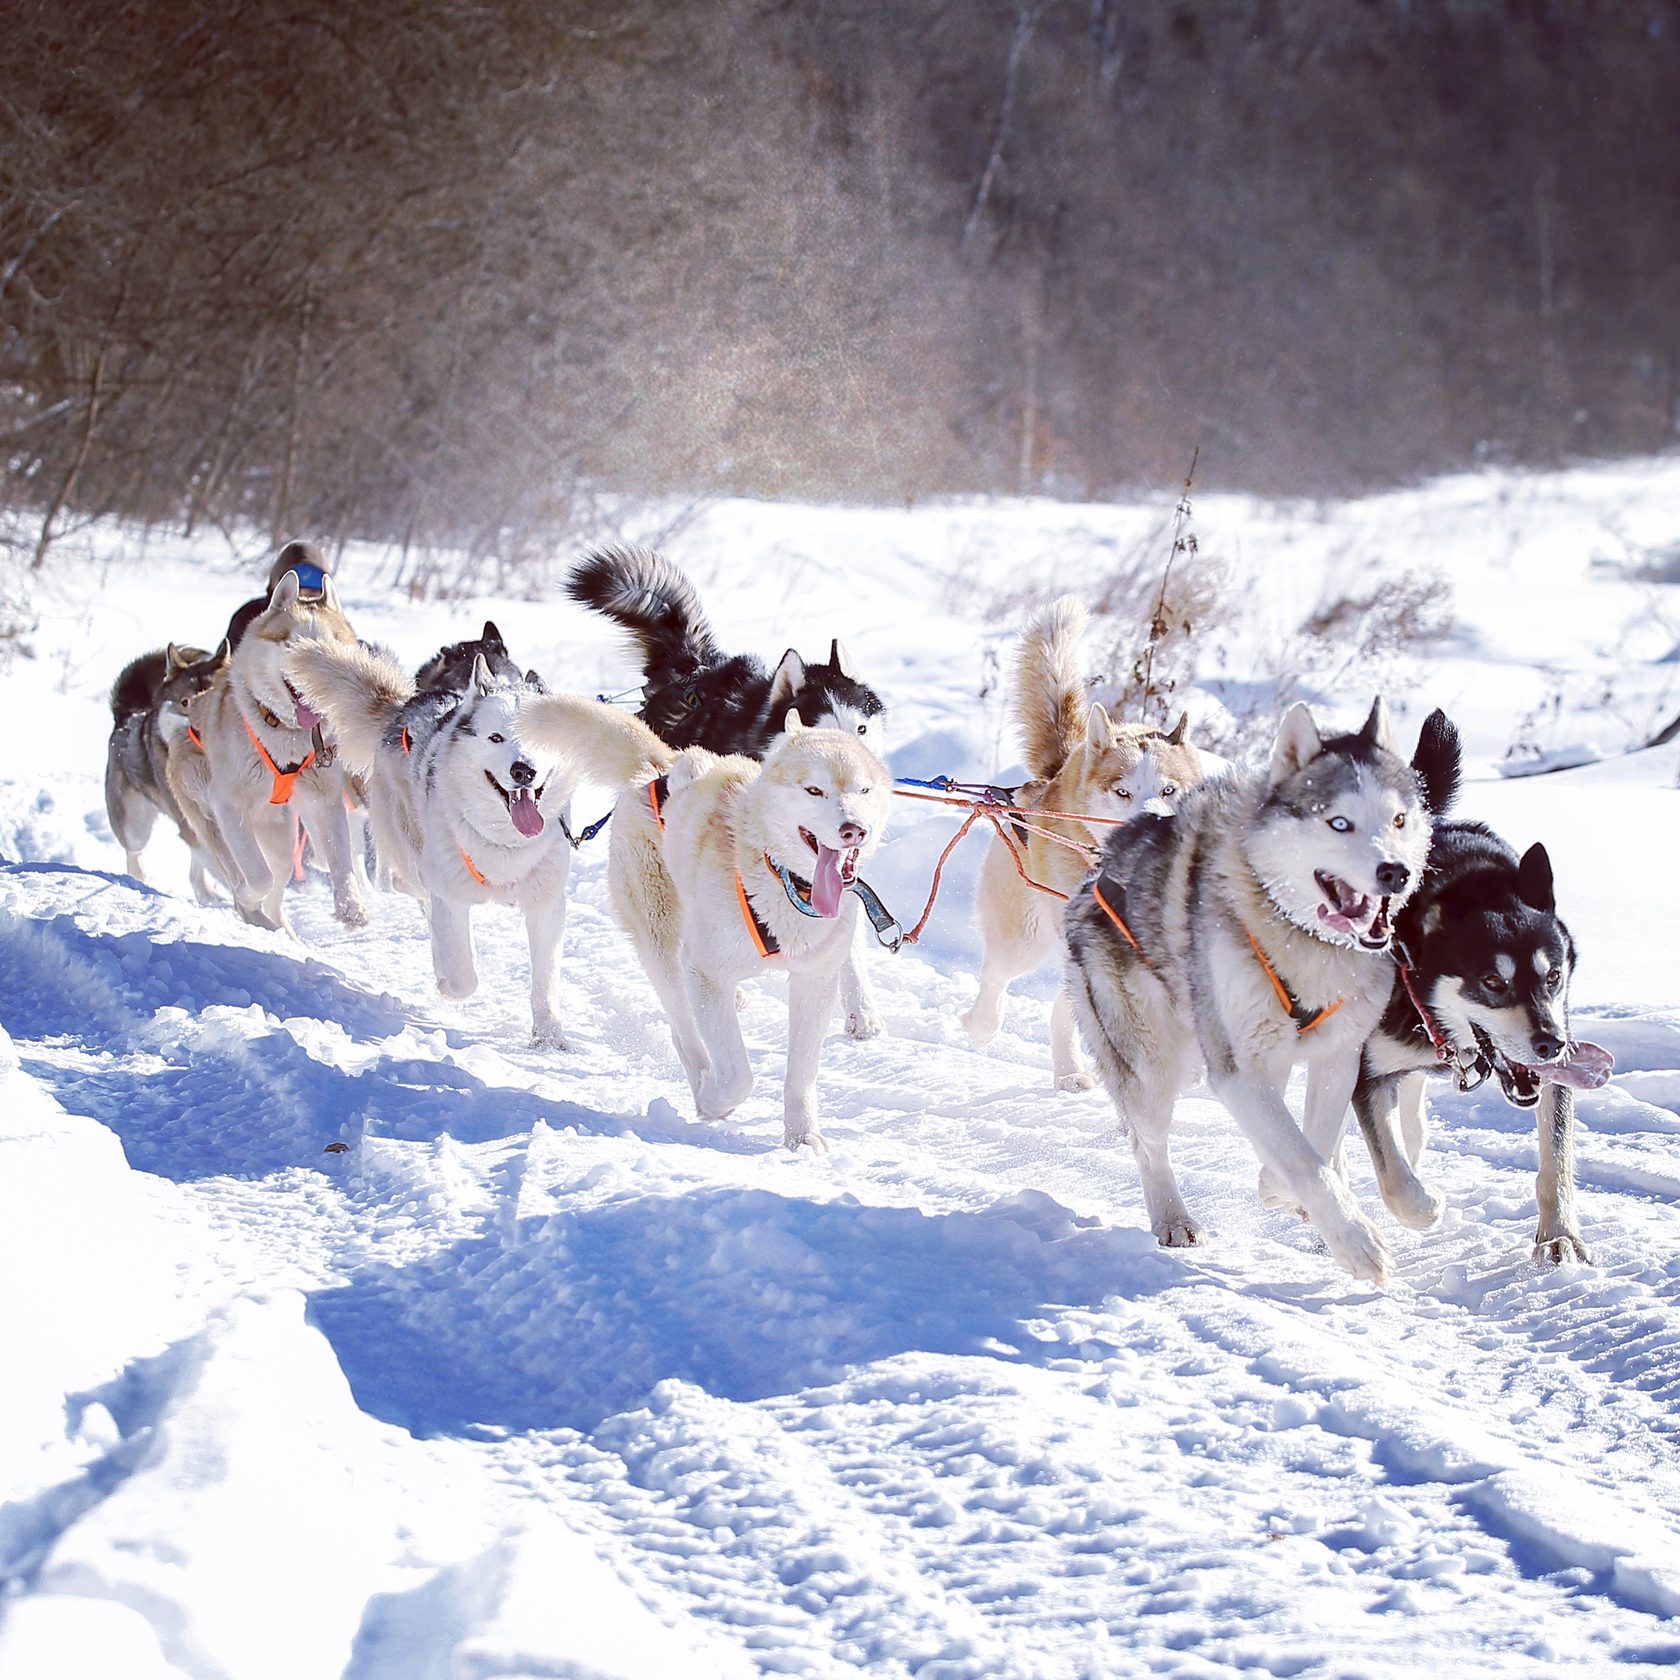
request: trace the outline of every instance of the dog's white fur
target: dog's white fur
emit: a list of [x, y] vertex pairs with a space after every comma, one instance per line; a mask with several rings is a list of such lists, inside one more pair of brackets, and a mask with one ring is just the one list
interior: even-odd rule
[[301, 600], [297, 573], [288, 571], [274, 588], [266, 610], [247, 626], [224, 673], [189, 705], [189, 717], [203, 744], [203, 765], [182, 770], [188, 802], [202, 804], [213, 822], [207, 838], [219, 870], [230, 875], [237, 907], [246, 919], [269, 928], [285, 928], [284, 897], [299, 820], [328, 864], [337, 918], [347, 926], [362, 927], [367, 919], [352, 855], [346, 809], [346, 777], [342, 762], [314, 762], [298, 776], [289, 804], [271, 804], [274, 779], [247, 733], [246, 721], [277, 766], [302, 763], [312, 749], [311, 731], [295, 726], [295, 699], [285, 680], [288, 660], [304, 644], [354, 644], [354, 635], [329, 576], [319, 601]]
[[[1078, 645], [1089, 620], [1084, 606], [1074, 597], [1059, 597], [1026, 626], [1019, 645], [1012, 703], [1033, 781], [1019, 792], [1016, 804], [1029, 819], [1034, 811], [1068, 812], [1122, 821], [1142, 813], [1166, 813], [1181, 790], [1203, 779], [1197, 751], [1185, 741], [1185, 718], [1169, 733], [1144, 726], [1114, 724], [1101, 704], [1090, 703]], [[1062, 949], [1063, 903], [1092, 867], [1087, 854], [1029, 831], [1012, 837], [1030, 876], [1063, 896], [1040, 892], [1023, 880], [1008, 845], [994, 834], [981, 869], [975, 896], [983, 951], [978, 997], [963, 1019], [973, 1044], [984, 1047], [1000, 1029], [1007, 986]], [[1050, 1012], [1051, 1075], [1057, 1090], [1089, 1090], [1097, 1081], [1079, 1059], [1072, 1008], [1065, 979]], [[1050, 832], [1095, 852], [1100, 848], [1108, 827], [1046, 818]]]
[[[773, 964], [788, 972], [790, 996], [783, 1141], [789, 1148], [826, 1149], [818, 1118], [815, 1085], [823, 1036], [834, 1015], [842, 972], [852, 948], [857, 908], [849, 892], [833, 918], [811, 918], [793, 908], [767, 857], [804, 876], [813, 856], [802, 829], [833, 849], [855, 851], [860, 864], [878, 845], [890, 808], [891, 773], [853, 733], [804, 726], [793, 713], [763, 762], [691, 749], [675, 755], [632, 719], [604, 708], [581, 729], [575, 719], [558, 718], [551, 733], [539, 727], [539, 738], [572, 759], [591, 779], [633, 787], [614, 811], [608, 877], [613, 903], [670, 1020], [674, 1043], [702, 1118], [721, 1119], [750, 1094], [752, 1075], [738, 1019], [737, 983]], [[755, 944], [737, 897], [737, 875], [763, 923], [780, 944], [780, 954], [766, 961]], [[642, 787], [661, 772], [670, 778], [660, 826]]]

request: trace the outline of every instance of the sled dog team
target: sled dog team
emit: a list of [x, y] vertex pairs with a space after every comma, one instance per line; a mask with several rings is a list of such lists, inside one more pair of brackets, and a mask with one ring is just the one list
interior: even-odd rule
[[[114, 685], [106, 788], [111, 824], [134, 876], [157, 813], [171, 818], [191, 852], [191, 883], [202, 902], [224, 887], [249, 922], [285, 928], [284, 889], [309, 844], [328, 871], [339, 921], [364, 924], [365, 838], [384, 881], [423, 904], [440, 992], [461, 1000], [477, 986], [471, 912], [485, 901], [516, 905], [527, 922], [534, 1038], [565, 1047], [557, 974], [572, 850], [571, 795], [582, 780], [621, 790], [607, 839], [610, 897], [665, 1010], [699, 1116], [721, 1120], [750, 1094], [751, 1072], [738, 1020], [738, 983], [772, 963], [790, 977], [783, 1142], [824, 1148], [815, 1095], [821, 1044], [838, 1006], [849, 1037], [882, 1031], [864, 960], [870, 926], [889, 944], [898, 929], [862, 876], [891, 812], [882, 702], [835, 641], [822, 662], [788, 651], [774, 668], [718, 647], [692, 584], [669, 560], [637, 547], [602, 548], [573, 569], [567, 592], [631, 634], [645, 675], [640, 715], [547, 686], [513, 662], [494, 623], [407, 673], [388, 652], [356, 639], [318, 548], [293, 542], [275, 560], [268, 595], [240, 608], [215, 651], [174, 645], [131, 662]], [[1052, 1078], [1065, 1091], [1103, 1083], [1135, 1148], [1151, 1229], [1166, 1247], [1203, 1241], [1174, 1177], [1169, 1148], [1175, 1101], [1201, 1071], [1259, 1156], [1262, 1199], [1300, 1212], [1354, 1276], [1382, 1282], [1390, 1256], [1348, 1189], [1341, 1142], [1350, 1105], [1372, 1156], [1382, 1198], [1403, 1225], [1429, 1227], [1443, 1204], [1419, 1177], [1430, 1074], [1453, 1074], [1463, 1089], [1495, 1077], [1509, 1103], [1538, 1109], [1538, 1259], [1587, 1259], [1573, 1204], [1573, 1091], [1605, 1083], [1610, 1054], [1570, 1036], [1567, 1001], [1575, 948], [1556, 910], [1549, 858], [1538, 843], [1521, 856], [1482, 825], [1450, 816], [1461, 778], [1458, 734], [1437, 710], [1407, 760], [1380, 697], [1358, 732], [1326, 735], [1301, 704], [1283, 717], [1266, 766], [1207, 777], [1182, 717], [1171, 731], [1116, 723], [1091, 700], [1079, 653], [1085, 610], [1064, 597], [1024, 627], [1012, 696], [1031, 780], [1012, 799], [980, 873], [981, 984], [964, 1024], [978, 1046], [999, 1030], [1007, 985], [1060, 951], [1064, 981], [1051, 1013]], [[1283, 1096], [1294, 1066], [1306, 1067], [1305, 1111], [1297, 1123]]]

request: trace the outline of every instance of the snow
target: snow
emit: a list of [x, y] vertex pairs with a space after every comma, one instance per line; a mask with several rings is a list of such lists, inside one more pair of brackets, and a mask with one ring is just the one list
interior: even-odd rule
[[[1464, 810], [1549, 851], [1581, 954], [1576, 1030], [1616, 1051], [1616, 1078], [1580, 1100], [1581, 1219], [1595, 1265], [1536, 1266], [1533, 1119], [1490, 1092], [1437, 1092], [1430, 1162], [1448, 1212], [1427, 1234], [1389, 1221], [1362, 1159], [1353, 1177], [1396, 1255], [1396, 1282], [1379, 1293], [1340, 1274], [1306, 1228], [1258, 1204], [1253, 1157], [1211, 1099], [1182, 1101], [1179, 1176], [1213, 1231], [1206, 1249], [1163, 1252], [1145, 1230], [1133, 1163], [1104, 1096], [1048, 1089], [1048, 972], [1016, 990], [1000, 1038], [976, 1054], [960, 1032], [978, 948], [967, 905], [983, 842], [963, 843], [922, 946], [871, 962], [890, 1036], [824, 1047], [825, 1159], [780, 1150], [781, 982], [752, 985], [744, 1020], [759, 1085], [730, 1124], [696, 1123], [653, 996], [608, 911], [601, 843], [579, 859], [562, 972], [570, 1054], [528, 1044], [525, 938], [513, 913], [480, 912], [481, 992], [463, 1005], [438, 998], [418, 909], [379, 895], [369, 930], [344, 931], [320, 885], [295, 896], [295, 941], [190, 902], [179, 843], [153, 839], [154, 887], [129, 882], [103, 814], [104, 689], [128, 656], [170, 638], [210, 643], [263, 564], [214, 544], [95, 528], [42, 577], [33, 658], [0, 675], [11, 730], [0, 787], [0, 1674], [7, 1680], [583, 1680], [772, 1675], [1058, 1680], [1089, 1676], [1659, 1674], [1680, 1662], [1680, 1004], [1674, 977], [1675, 752], [1623, 752], [1672, 697], [1673, 596], [1606, 562], [1672, 537], [1680, 465], [1658, 461], [1539, 477], [1478, 476], [1335, 507], [1198, 498], [1201, 548], [1227, 558], [1251, 648], [1273, 639], [1341, 579], [1437, 569], [1461, 628], [1384, 675], [1409, 724], [1446, 703], [1470, 744]], [[1082, 589], [1161, 523], [1160, 510], [999, 502], [889, 511], [719, 503], [700, 511], [671, 548], [694, 572], [727, 647], [823, 649], [834, 633], [889, 697], [895, 770], [1007, 778], [1013, 754], [994, 677], [1013, 622], [992, 603], [1028, 583]], [[556, 596], [411, 604], [381, 590], [379, 554], [352, 549], [340, 577], [357, 628], [412, 663], [490, 617], [554, 684], [612, 692], [634, 679], [611, 636]], [[904, 921], [914, 920], [953, 818], [906, 801], [871, 879]], [[1541, 753], [1593, 738], [1604, 757], [1551, 775], [1503, 779], [1496, 769], [1519, 732]], [[1354, 669], [1326, 699], [1334, 715], [1362, 717], [1370, 681]]]

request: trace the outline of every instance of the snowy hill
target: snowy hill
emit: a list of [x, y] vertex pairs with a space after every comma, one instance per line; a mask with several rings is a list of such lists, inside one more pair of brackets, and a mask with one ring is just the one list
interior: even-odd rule
[[[1397, 1281], [1378, 1293], [1340, 1274], [1305, 1227], [1258, 1204], [1253, 1156], [1215, 1102], [1184, 1101], [1178, 1171], [1214, 1236], [1196, 1252], [1158, 1250], [1107, 1098], [1049, 1090], [1047, 973], [1016, 991], [1000, 1039], [976, 1054], [960, 1031], [978, 948], [966, 905], [983, 842], [965, 842], [923, 946], [871, 964], [890, 1036], [861, 1044], [830, 1037], [819, 1082], [830, 1156], [780, 1150], [781, 983], [754, 984], [744, 1022], [759, 1084], [729, 1125], [697, 1124], [653, 995], [607, 908], [602, 841], [579, 859], [562, 969], [568, 1055], [529, 1047], [524, 930], [513, 912], [479, 912], [481, 991], [459, 1006], [438, 998], [418, 907], [378, 894], [367, 931], [339, 928], [323, 883], [294, 896], [295, 941], [190, 902], [179, 844], [153, 840], [154, 887], [128, 881], [102, 809], [106, 687], [127, 657], [171, 638], [209, 643], [264, 568], [214, 545], [95, 531], [44, 574], [31, 657], [0, 677], [10, 728], [0, 771], [0, 1676], [5, 1680], [487, 1680], [768, 1675], [1064, 1680], [1087, 1676], [1657, 1674], [1680, 1662], [1680, 1018], [1673, 747], [1520, 781], [1493, 772], [1523, 724], [1541, 750], [1594, 730], [1613, 755], [1672, 691], [1675, 595], [1609, 560], [1671, 538], [1680, 466], [1648, 463], [1547, 478], [1471, 478], [1337, 508], [1198, 500], [1200, 540], [1231, 568], [1238, 654], [1286, 633], [1337, 578], [1437, 572], [1459, 628], [1386, 667], [1410, 728], [1438, 702], [1466, 729], [1472, 772], [1461, 809], [1553, 854], [1562, 908], [1581, 947], [1576, 1028], [1616, 1052], [1616, 1079], [1581, 1101], [1581, 1218], [1595, 1266], [1536, 1267], [1533, 1118], [1488, 1093], [1437, 1092], [1430, 1166], [1449, 1203], [1440, 1228], [1413, 1234], [1388, 1220], [1356, 1146], [1354, 1184], [1396, 1253]], [[770, 654], [840, 636], [892, 705], [889, 741], [900, 773], [1005, 774], [1013, 756], [994, 676], [1013, 622], [989, 609], [1024, 584], [1089, 590], [1160, 511], [1010, 504], [858, 511], [719, 504], [670, 546], [695, 575], [725, 645]], [[556, 596], [409, 605], [381, 587], [381, 556], [352, 550], [340, 575], [352, 621], [412, 663], [490, 617], [556, 687], [621, 689], [634, 677], [609, 633]], [[906, 921], [918, 911], [951, 817], [907, 805], [871, 877]], [[1332, 713], [1363, 715], [1369, 676], [1350, 668], [1329, 694]]]

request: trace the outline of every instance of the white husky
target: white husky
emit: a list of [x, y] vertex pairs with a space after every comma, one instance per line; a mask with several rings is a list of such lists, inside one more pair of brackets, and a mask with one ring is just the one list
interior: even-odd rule
[[[532, 730], [595, 781], [648, 784], [621, 799], [613, 819], [608, 875], [613, 901], [670, 1020], [675, 1045], [703, 1119], [724, 1118], [747, 1097], [753, 1079], [738, 1019], [737, 984], [771, 965], [787, 970], [791, 990], [782, 1141], [789, 1147], [826, 1148], [817, 1117], [815, 1084], [822, 1040], [835, 1012], [841, 974], [851, 949], [858, 909], [852, 900], [859, 867], [878, 846], [891, 803], [891, 773], [855, 735], [828, 728], [807, 728], [791, 710], [762, 762], [693, 748], [676, 755], [634, 719], [609, 712], [584, 719], [554, 698], [532, 703]], [[537, 720], [554, 716], [552, 730]]]
[[389, 657], [364, 647], [319, 645], [300, 650], [289, 667], [292, 680], [331, 723], [346, 762], [367, 780], [369, 816], [377, 848], [396, 886], [420, 899], [427, 910], [437, 984], [442, 995], [455, 1001], [471, 996], [478, 985], [470, 912], [487, 901], [515, 905], [524, 915], [530, 951], [533, 1036], [537, 1043], [565, 1049], [557, 986], [571, 852], [563, 814], [577, 780], [526, 728], [529, 707], [543, 699], [587, 709], [598, 703], [544, 694], [537, 687], [498, 679], [479, 655], [466, 692], [424, 691], [415, 695], [411, 680]]
[[287, 571], [274, 588], [266, 608], [251, 620], [225, 669], [207, 690], [190, 701], [187, 714], [205, 755], [202, 777], [196, 778], [213, 819], [215, 855], [232, 870], [235, 901], [245, 919], [273, 928], [284, 928], [284, 892], [294, 854], [295, 818], [301, 821], [327, 862], [338, 920], [351, 927], [367, 922], [356, 878], [346, 810], [347, 780], [343, 766], [324, 752], [315, 727], [321, 720], [287, 679], [287, 663], [303, 645], [354, 645], [354, 636], [329, 576], [319, 592], [302, 593], [296, 571]]

